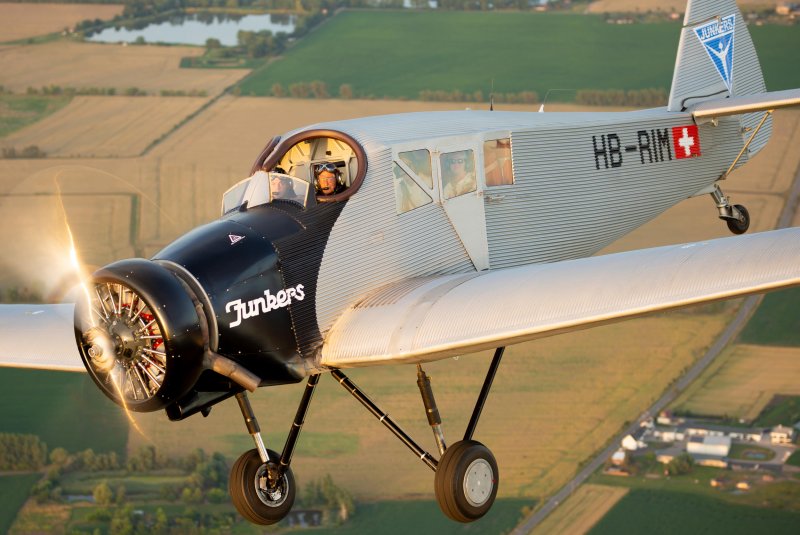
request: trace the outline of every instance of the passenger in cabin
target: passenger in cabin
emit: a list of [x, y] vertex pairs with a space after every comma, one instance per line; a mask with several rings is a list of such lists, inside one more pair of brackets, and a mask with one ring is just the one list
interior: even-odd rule
[[324, 196], [330, 196], [341, 192], [346, 188], [341, 171], [332, 163], [324, 163], [317, 166], [315, 170], [315, 187], [318, 194]]
[[509, 138], [487, 141], [484, 144], [484, 154], [486, 185], [491, 186], [508, 185], [513, 184], [513, 177], [510, 140]]
[[443, 154], [443, 159], [442, 178], [444, 189], [444, 197], [447, 199], [473, 192], [477, 189], [477, 184], [474, 169], [474, 162], [471, 150]]

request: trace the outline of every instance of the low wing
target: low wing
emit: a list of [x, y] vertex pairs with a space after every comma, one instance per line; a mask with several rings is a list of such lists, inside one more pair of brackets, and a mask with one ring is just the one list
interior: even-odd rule
[[45, 369], [67, 371], [85, 371], [76, 343], [73, 324], [74, 304], [58, 304], [56, 305], [0, 305], [0, 366], [11, 367]]
[[405, 362], [424, 362], [585, 328], [658, 311], [800, 284], [800, 227], [762, 233], [560, 262], [469, 274], [410, 280], [383, 288], [367, 296], [344, 313], [326, 335], [320, 364], [333, 367], [348, 367]]
[[705, 101], [692, 108], [691, 112], [697, 124], [705, 123], [719, 117], [771, 110], [787, 107], [800, 106], [800, 89], [792, 89], [783, 91], [767, 92], [753, 95], [737, 96], [725, 99]]

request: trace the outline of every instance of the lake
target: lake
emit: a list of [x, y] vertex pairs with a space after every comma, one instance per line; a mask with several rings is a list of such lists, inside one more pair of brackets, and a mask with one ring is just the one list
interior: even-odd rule
[[204, 46], [208, 38], [218, 39], [223, 46], [237, 46], [237, 33], [241, 30], [254, 32], [268, 30], [275, 34], [282, 32], [290, 34], [295, 30], [295, 17], [288, 15], [273, 15], [269, 14], [253, 15], [199, 14], [174, 16], [164, 20], [148, 23], [140, 28], [124, 27], [107, 28], [88, 37], [87, 40], [94, 42], [113, 43], [123, 42], [134, 43], [140, 36], [148, 43], [158, 43], [183, 44]]

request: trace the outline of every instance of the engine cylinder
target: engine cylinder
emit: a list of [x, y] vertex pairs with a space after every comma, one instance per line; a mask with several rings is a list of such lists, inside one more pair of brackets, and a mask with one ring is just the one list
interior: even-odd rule
[[174, 274], [162, 266], [144, 259], [128, 259], [111, 264], [95, 272], [87, 290], [87, 298], [80, 300], [76, 307], [75, 326], [76, 340], [85, 366], [92, 378], [104, 394], [118, 404], [133, 411], [148, 412], [163, 409], [188, 393], [194, 385], [203, 369], [204, 340], [196, 310], [188, 289]]

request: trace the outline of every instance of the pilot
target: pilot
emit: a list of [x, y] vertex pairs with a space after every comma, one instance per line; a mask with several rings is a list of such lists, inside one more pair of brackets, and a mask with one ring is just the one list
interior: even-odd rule
[[477, 190], [477, 183], [474, 171], [468, 170], [468, 164], [472, 163], [471, 151], [461, 151], [457, 152], [445, 154], [443, 172], [444, 195], [447, 199], [465, 194]]
[[508, 138], [485, 142], [485, 158], [485, 166], [486, 185], [491, 186], [508, 185], [513, 184], [513, 177], [510, 140]]
[[334, 163], [324, 163], [317, 166], [315, 170], [315, 187], [319, 195], [328, 196], [334, 195], [346, 189], [341, 172]]

